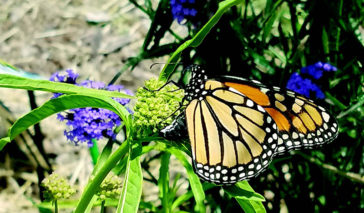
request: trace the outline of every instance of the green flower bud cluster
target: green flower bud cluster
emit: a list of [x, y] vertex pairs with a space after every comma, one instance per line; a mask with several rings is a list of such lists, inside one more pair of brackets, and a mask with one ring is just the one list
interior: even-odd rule
[[122, 179], [112, 173], [109, 173], [109, 174], [103, 181], [100, 186], [100, 191], [96, 194], [98, 195], [100, 200], [104, 200], [107, 198], [112, 198], [116, 199], [120, 196], [122, 188]]
[[[134, 109], [135, 128], [137, 132], [137, 137], [146, 136], [150, 136], [160, 131], [164, 127], [170, 124], [178, 113], [175, 114], [173, 118], [171, 115], [180, 107], [180, 104], [184, 96], [184, 91], [180, 89], [176, 86], [171, 84], [164, 86], [165, 83], [157, 80], [158, 79], [151, 79], [145, 82], [145, 88], [139, 88], [136, 94], [137, 100]], [[159, 89], [159, 91], [155, 91]], [[164, 87], [161, 89], [159, 88]]]
[[70, 186], [65, 178], [59, 176], [58, 174], [52, 173], [52, 174], [43, 180], [41, 184], [45, 189], [44, 192], [44, 196], [46, 200], [50, 200], [55, 201], [61, 199], [66, 199], [70, 198], [77, 191]]

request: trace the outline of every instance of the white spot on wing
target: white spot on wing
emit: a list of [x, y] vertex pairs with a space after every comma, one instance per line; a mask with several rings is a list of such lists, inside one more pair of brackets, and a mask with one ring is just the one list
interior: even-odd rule
[[264, 112], [265, 112], [264, 108], [259, 105], [258, 104], [257, 108], [259, 111]]
[[322, 116], [325, 122], [328, 122], [330, 118], [330, 115], [328, 113], [324, 112], [322, 112]]
[[237, 90], [231, 87], [229, 87], [229, 89], [230, 91], [238, 94], [243, 95], [242, 93], [241, 93]]
[[263, 92], [265, 94], [270, 90], [266, 88], [261, 88], [261, 90], [260, 88], [261, 92]]
[[298, 137], [298, 134], [295, 132], [292, 133], [292, 138], [295, 139], [299, 138]]
[[248, 99], [246, 103], [248, 105], [246, 106], [253, 107], [254, 105], [253, 101], [252, 101]]

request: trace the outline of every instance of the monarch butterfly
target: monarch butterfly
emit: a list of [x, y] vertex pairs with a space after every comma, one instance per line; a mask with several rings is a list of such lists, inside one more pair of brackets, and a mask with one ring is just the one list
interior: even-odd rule
[[305, 148], [314, 148], [333, 141], [338, 136], [338, 125], [335, 119], [322, 107], [317, 105], [312, 101], [295, 92], [277, 87], [268, 87], [257, 81], [230, 76], [225, 76], [209, 79], [204, 70], [197, 64], [190, 67], [192, 76], [185, 89], [185, 99], [188, 103], [184, 114], [177, 119], [173, 123], [162, 130], [161, 134], [168, 139], [182, 136], [181, 130], [187, 130], [191, 146], [193, 167], [196, 173], [201, 179], [218, 184], [230, 184], [256, 176], [266, 169], [274, 156], [285, 153], [290, 150]]

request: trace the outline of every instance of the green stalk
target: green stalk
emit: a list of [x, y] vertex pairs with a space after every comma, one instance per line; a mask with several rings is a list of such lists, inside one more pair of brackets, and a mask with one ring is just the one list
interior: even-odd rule
[[101, 203], [101, 208], [100, 213], [104, 213], [105, 211], [105, 201], [104, 199]]
[[129, 141], [127, 140], [112, 154], [102, 166], [96, 174], [93, 179], [89, 182], [84, 191], [78, 203], [76, 208], [75, 213], [84, 213], [90, 201], [96, 192], [98, 191], [99, 187], [104, 179], [111, 170], [124, 155], [128, 152], [129, 148]]
[[93, 165], [96, 165], [98, 157], [99, 157], [99, 152], [98, 148], [97, 141], [96, 139], [92, 139], [93, 145], [92, 147], [89, 147], [89, 151], [92, 159]]
[[346, 106], [336, 98], [328, 92], [325, 92], [326, 97], [334, 103], [334, 105], [340, 108], [340, 110], [344, 110], [347, 109], [347, 106]]
[[[338, 61], [338, 54], [340, 54], [339, 51], [340, 40], [341, 28], [339, 27], [338, 26], [336, 35], [335, 50], [336, 54], [335, 55], [335, 64], [339, 63], [338, 62], [337, 59]], [[341, 17], [342, 15], [343, 4], [343, 0], [340, 0], [339, 5], [338, 14], [339, 12], [338, 17]]]
[[58, 205], [57, 200], [54, 201], [55, 209], [55, 213], [58, 213]]
[[337, 119], [343, 118], [345, 116], [354, 111], [358, 108], [362, 106], [364, 103], [364, 96], [362, 96], [357, 103], [353, 105], [348, 109], [347, 110], [340, 113], [337, 117]]

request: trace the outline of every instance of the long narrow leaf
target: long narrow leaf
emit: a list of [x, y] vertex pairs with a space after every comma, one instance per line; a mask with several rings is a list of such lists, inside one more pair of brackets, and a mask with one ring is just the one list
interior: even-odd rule
[[113, 142], [114, 141], [110, 140], [108, 142], [103, 149], [98, 159], [97, 158], [97, 162], [94, 168], [93, 174], [94, 173], [98, 171], [98, 170], [106, 161], [112, 152]]
[[265, 198], [261, 195], [255, 192], [252, 187], [251, 187], [247, 181], [241, 181], [234, 185], [235, 186], [225, 187], [224, 189], [230, 196], [234, 197], [245, 212], [250, 213], [262, 213], [266, 212], [264, 205], [263, 206], [262, 201], [265, 201]]
[[[81, 196], [76, 208], [75, 213], [84, 213], [86, 209], [87, 209], [90, 203], [90, 202], [99, 189], [99, 187], [104, 179], [111, 170], [117, 163], [129, 150], [128, 145], [129, 141], [125, 141], [107, 160], [96, 173], [94, 177], [90, 179]], [[125, 123], [128, 123], [128, 120], [125, 120]]]
[[246, 213], [266, 213], [266, 211], [262, 203], [257, 201], [246, 200], [242, 199], [236, 199], [239, 204], [244, 211]]
[[129, 158], [127, 165], [127, 168], [123, 185], [123, 189], [120, 198], [117, 210], [118, 213], [130, 213], [137, 212], [138, 210], [139, 205], [141, 197], [142, 189], [142, 183], [143, 179], [141, 167], [140, 162], [140, 157], [137, 157], [132, 160]]
[[162, 207], [164, 211], [165, 212], [169, 212], [168, 193], [169, 195], [169, 167], [170, 157], [170, 153], [164, 153], [161, 158], [161, 164], [159, 172], [158, 186], [159, 188], [159, 195], [162, 200]]
[[225, 192], [226, 192], [231, 196], [238, 199], [252, 200], [257, 201], [265, 201], [265, 198], [261, 195], [255, 192], [254, 191], [250, 186], [247, 181], [242, 181], [232, 186], [226, 187], [224, 187]]
[[76, 94], [93, 95], [111, 97], [130, 98], [134, 98], [133, 96], [127, 95], [123, 93], [115, 91], [110, 91], [93, 89], [89, 88], [81, 87], [75, 85], [56, 82], [45, 80], [39, 80], [21, 77], [13, 75], [5, 74], [0, 74], [0, 87], [12, 88], [19, 89], [43, 91], [58, 93], [71, 94]]
[[15, 138], [15, 137], [28, 128], [46, 118], [56, 113], [69, 109], [87, 107], [105, 108], [113, 111], [116, 113], [125, 121], [129, 113], [127, 111], [124, 107], [114, 100], [110, 98], [100, 96], [72, 95], [65, 95], [58, 98], [49, 100], [39, 108], [33, 110], [27, 114], [17, 120], [10, 128], [8, 132], [8, 137], [0, 139], [0, 151], [8, 143]]

